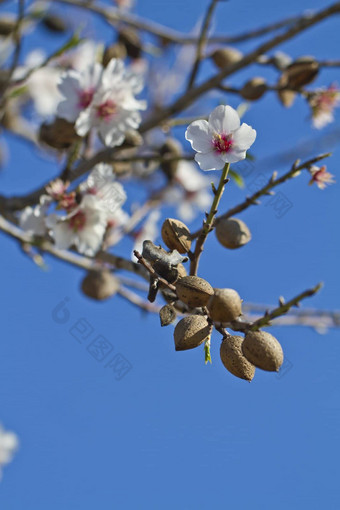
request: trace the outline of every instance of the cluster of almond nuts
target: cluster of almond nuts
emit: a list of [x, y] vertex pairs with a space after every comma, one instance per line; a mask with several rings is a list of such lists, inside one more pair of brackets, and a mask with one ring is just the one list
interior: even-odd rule
[[[165, 326], [173, 322], [176, 317], [176, 309], [181, 309], [179, 303], [187, 307], [188, 314], [178, 322], [174, 329], [175, 349], [178, 351], [192, 349], [210, 340], [213, 326], [220, 328], [237, 326], [237, 322], [242, 314], [242, 300], [236, 290], [228, 288], [213, 288], [208, 281], [197, 276], [182, 273], [174, 283], [177, 300], [170, 304], [165, 305], [160, 311], [161, 325]], [[224, 334], [220, 349], [220, 358], [226, 369], [235, 376], [249, 381], [253, 379], [256, 367], [268, 371], [278, 371], [283, 362], [283, 353], [280, 343], [270, 334], [263, 331], [252, 331], [251, 329], [245, 332], [245, 336], [235, 336]], [[222, 218], [216, 225], [216, 236], [221, 245], [230, 249], [239, 248], [251, 240], [251, 234], [244, 222], [236, 218]], [[163, 241], [170, 250], [176, 250], [181, 254], [190, 253], [191, 245], [191, 236], [188, 227], [179, 220], [169, 218], [164, 221], [161, 231]]]

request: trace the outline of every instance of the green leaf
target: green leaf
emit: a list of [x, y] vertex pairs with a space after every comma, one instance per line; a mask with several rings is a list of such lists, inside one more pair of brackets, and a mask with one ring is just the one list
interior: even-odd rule
[[209, 339], [205, 341], [204, 349], [205, 355], [205, 364], [209, 363], [208, 362], [212, 364], [212, 361], [210, 351], [210, 336]]
[[230, 177], [234, 180], [234, 181], [240, 188], [244, 188], [245, 186], [244, 180], [241, 175], [236, 172], [235, 171], [230, 169], [229, 172]]
[[27, 92], [28, 88], [26, 85], [22, 85], [24, 86], [14, 88], [8, 95], [7, 98], [9, 99], [17, 97]]
[[60, 56], [65, 52], [75, 47], [80, 44], [83, 40], [84, 39], [79, 36], [79, 32], [77, 30], [71, 37], [62, 47], [53, 54], [53, 58]]

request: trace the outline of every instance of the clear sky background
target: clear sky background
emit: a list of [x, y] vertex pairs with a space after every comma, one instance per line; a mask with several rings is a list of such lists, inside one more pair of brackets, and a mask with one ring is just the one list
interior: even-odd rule
[[[175, 353], [171, 327], [160, 329], [158, 316], [148, 316], [117, 298], [101, 304], [89, 300], [78, 291], [83, 272], [46, 256], [50, 270], [43, 272], [22, 254], [17, 243], [1, 235], [0, 265], [2, 269], [1, 292], [0, 389], [0, 419], [5, 428], [17, 432], [21, 445], [13, 462], [5, 468], [0, 488], [0, 509], [5, 510], [179, 509], [183, 510], [230, 509], [339, 509], [339, 476], [340, 398], [339, 374], [340, 346], [339, 332], [334, 330], [323, 336], [307, 328], [271, 328], [281, 342], [289, 364], [282, 376], [258, 371], [251, 385], [227, 373], [219, 359], [220, 336], [214, 336], [212, 349], [213, 365], [204, 365], [203, 349]], [[245, 301], [275, 304], [280, 295], [289, 298], [323, 280], [325, 285], [320, 294], [302, 305], [339, 310], [339, 210], [339, 183], [323, 191], [308, 186], [307, 173], [280, 188], [293, 206], [281, 219], [265, 199], [262, 206], [250, 208], [242, 216], [252, 231], [253, 241], [241, 250], [225, 251], [211, 235], [202, 259], [199, 273], [216, 287], [235, 287]], [[257, 162], [247, 186], [261, 173], [269, 176], [270, 169], [286, 170], [278, 155], [297, 147], [303, 142], [312, 142], [312, 152], [300, 154], [303, 160], [330, 148], [321, 141], [339, 125], [339, 114], [335, 123], [320, 132], [310, 126], [306, 104], [300, 99], [291, 110], [285, 110], [270, 93], [252, 106], [244, 118], [259, 134], [253, 149]], [[233, 34], [310, 9], [321, 9], [326, 3], [320, 0], [274, 2], [267, 0], [233, 0], [219, 4], [215, 32]], [[10, 162], [0, 176], [0, 185], [3, 193], [24, 193], [55, 174], [55, 166], [43, 160], [9, 136]], [[139, 0], [137, 13], [183, 31], [190, 31], [209, 2]], [[331, 18], [279, 48], [296, 56], [308, 54], [321, 58], [339, 58], [339, 18]], [[90, 354], [89, 343], [102, 334], [133, 366], [122, 380]], [[246, 192], [231, 183], [223, 198], [222, 209], [238, 203]], [[323, 70], [315, 84], [326, 85], [339, 79], [339, 70]], [[327, 166], [339, 181], [340, 152], [337, 144]], [[91, 336], [80, 343], [73, 327], [82, 318]], [[274, 81], [276, 74], [259, 67], [253, 72]], [[48, 36], [47, 50], [60, 45], [61, 38]], [[60, 316], [55, 308], [66, 298], [68, 314]], [[245, 73], [237, 74], [232, 84], [243, 83]], [[98, 23], [103, 38], [108, 36], [107, 30]], [[230, 96], [230, 105], [237, 107], [237, 99]], [[14, 2], [3, 3], [2, 10]], [[211, 98], [211, 110], [217, 99]], [[239, 45], [243, 51], [251, 46]], [[31, 50], [29, 42], [23, 50]]]

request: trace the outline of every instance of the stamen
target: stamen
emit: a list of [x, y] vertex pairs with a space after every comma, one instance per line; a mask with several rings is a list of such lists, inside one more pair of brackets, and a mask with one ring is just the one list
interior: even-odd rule
[[117, 108], [115, 103], [111, 100], [108, 100], [98, 106], [97, 107], [97, 116], [107, 121], [111, 119], [112, 117], [116, 112]]
[[215, 134], [212, 143], [216, 152], [219, 154], [229, 152], [232, 147], [233, 144], [232, 135], [219, 134]]

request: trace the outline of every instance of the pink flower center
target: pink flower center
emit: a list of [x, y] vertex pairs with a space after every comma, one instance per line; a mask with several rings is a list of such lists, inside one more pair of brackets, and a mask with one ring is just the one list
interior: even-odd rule
[[90, 104], [93, 98], [94, 94], [94, 88], [89, 88], [91, 89], [81, 91], [79, 94], [79, 96], [78, 107], [82, 109], [86, 109]]
[[113, 101], [108, 99], [103, 103], [98, 106], [97, 107], [97, 116], [102, 119], [107, 121], [110, 120], [117, 110], [117, 106], [116, 105]]
[[231, 149], [233, 144], [232, 135], [219, 134], [215, 134], [215, 135], [212, 142], [215, 152], [219, 154], [229, 152]]
[[86, 223], [86, 216], [84, 212], [82, 211], [78, 211], [75, 215], [70, 218], [68, 222], [69, 224], [70, 229], [71, 229], [76, 232], [83, 229]]

